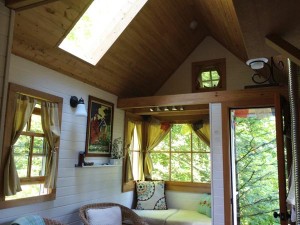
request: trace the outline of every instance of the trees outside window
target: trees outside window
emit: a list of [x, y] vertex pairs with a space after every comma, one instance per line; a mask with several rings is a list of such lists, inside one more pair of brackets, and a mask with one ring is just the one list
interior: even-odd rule
[[6, 208], [30, 204], [47, 201], [55, 199], [56, 195], [57, 164], [59, 151], [60, 135], [60, 128], [62, 112], [62, 106], [63, 98], [15, 84], [11, 83], [9, 85], [4, 133], [2, 154], [0, 166], [0, 183], [2, 184], [0, 188], [0, 208]]
[[152, 179], [162, 179], [166, 181], [188, 182], [205, 183], [210, 183], [210, 147], [202, 141], [190, 128], [187, 124], [173, 124], [170, 132], [151, 152], [151, 157], [153, 165]]
[[[279, 197], [278, 174], [276, 138], [275, 118], [271, 111], [268, 113], [250, 113], [244, 114], [245, 110], [233, 110], [234, 116], [233, 122], [234, 126], [233, 130], [234, 140], [236, 175], [237, 208], [237, 224], [245, 225], [260, 224], [271, 225], [280, 224], [280, 220], [273, 217], [273, 212], [279, 211]], [[260, 111], [268, 111], [267, 108]]]
[[33, 112], [28, 121], [16, 143], [13, 145], [14, 151], [14, 158], [19, 178], [21, 183], [22, 191], [17, 193], [16, 195], [8, 196], [4, 199], [9, 200], [18, 199], [48, 194], [51, 191], [47, 188], [44, 188], [45, 176], [46, 164], [46, 160], [47, 144], [45, 141], [45, 136], [42, 128], [41, 119], [41, 115], [40, 104], [37, 104], [34, 109]]
[[192, 63], [192, 92], [200, 92], [215, 91], [226, 90], [226, 62], [224, 58], [222, 59], [218, 59], [205, 61], [195, 62]]

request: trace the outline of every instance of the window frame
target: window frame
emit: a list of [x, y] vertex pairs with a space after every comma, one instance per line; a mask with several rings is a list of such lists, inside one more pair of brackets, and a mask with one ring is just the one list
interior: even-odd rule
[[[202, 92], [217, 91], [226, 90], [226, 60], [225, 58], [221, 58], [219, 59], [209, 60], [205, 61], [195, 62], [192, 63], [192, 92]], [[213, 69], [217, 71], [220, 77], [220, 79], [219, 83], [217, 87], [206, 87], [204, 88], [199, 86], [198, 78], [200, 73], [204, 72], [213, 71]]]
[[[211, 193], [211, 182], [209, 183], [182, 182], [174, 181], [165, 181], [166, 187], [165, 185], [166, 190], [177, 191], [182, 192], [203, 193], [203, 192], [210, 193]], [[125, 113], [124, 126], [124, 138], [126, 137], [127, 133], [126, 134], [127, 128], [128, 120], [133, 120], [138, 121], [143, 123], [142, 128], [143, 132], [142, 133], [142, 149], [145, 149], [146, 143], [146, 131], [145, 127], [146, 122], [142, 116], [136, 115], [132, 113], [127, 112]], [[137, 181], [133, 181], [125, 182], [125, 176], [126, 160], [127, 152], [124, 152], [125, 156], [123, 159], [123, 166], [122, 187], [122, 192], [134, 191], [135, 189], [135, 182]]]
[[[26, 95], [31, 96], [37, 99], [49, 101], [58, 103], [58, 111], [59, 115], [60, 125], [61, 126], [63, 98], [40, 91], [23, 86], [13, 83], [9, 83], [5, 118], [6, 118], [4, 126], [3, 144], [1, 161], [0, 170], [1, 175], [0, 178], [0, 182], [2, 185], [4, 181], [3, 175], [6, 162], [9, 152], [10, 143], [12, 127], [14, 116], [11, 112], [14, 112], [15, 98], [16, 93], [20, 93]], [[56, 188], [50, 189], [52, 191], [48, 194], [44, 195], [25, 198], [5, 201], [4, 190], [3, 184], [0, 189], [0, 209], [8, 208], [13, 207], [36, 203], [53, 200], [56, 198]], [[59, 148], [57, 151], [57, 161], [59, 157]], [[39, 180], [41, 178], [34, 178], [35, 180]], [[57, 177], [57, 169], [56, 171], [56, 179]]]
[[[125, 181], [126, 173], [127, 149], [125, 148], [123, 161], [122, 180], [122, 192], [126, 192], [131, 191], [135, 189], [135, 181], [131, 181], [127, 182]], [[143, 118], [140, 116], [127, 112], [125, 113], [124, 126], [124, 139], [127, 135], [128, 120], [129, 121], [133, 121], [142, 122], [142, 130], [144, 131], [144, 127]], [[145, 143], [142, 143], [142, 147], [144, 144]], [[141, 139], [144, 140], [144, 138]], [[144, 134], [144, 132], [142, 133]], [[134, 151], [136, 151], [135, 149]]]

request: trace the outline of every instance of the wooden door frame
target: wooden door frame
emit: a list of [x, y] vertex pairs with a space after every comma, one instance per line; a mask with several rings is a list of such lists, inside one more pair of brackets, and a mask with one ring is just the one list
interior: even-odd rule
[[[281, 103], [281, 97], [279, 93], [274, 93], [274, 99], [253, 99], [246, 101], [234, 101], [226, 102], [222, 103], [222, 122], [223, 120], [222, 129], [222, 134], [223, 156], [223, 165], [224, 187], [224, 224], [228, 225], [233, 223], [232, 206], [232, 188], [231, 181], [232, 177], [231, 172], [231, 160], [230, 137], [230, 109], [235, 108], [241, 108], [246, 107], [250, 108], [261, 107], [273, 107], [276, 109]], [[277, 134], [279, 132], [276, 132], [276, 137], [277, 145], [277, 152], [280, 147], [283, 147], [283, 140], [281, 135], [280, 139], [278, 136], [281, 134]], [[284, 172], [279, 174], [278, 180], [283, 179], [285, 180], [285, 176]], [[280, 116], [282, 116], [281, 111], [276, 114], [276, 120]], [[280, 128], [277, 122], [276, 123], [276, 128], [281, 129]], [[282, 200], [279, 205], [283, 204]], [[281, 195], [285, 193], [279, 193]]]

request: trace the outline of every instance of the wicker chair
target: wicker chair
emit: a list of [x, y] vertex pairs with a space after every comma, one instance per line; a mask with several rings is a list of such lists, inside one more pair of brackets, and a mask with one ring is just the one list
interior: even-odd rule
[[126, 222], [130, 221], [131, 223], [129, 224], [140, 225], [148, 225], [148, 223], [146, 222], [139, 216], [133, 211], [131, 209], [119, 204], [115, 203], [93, 203], [95, 204], [90, 204], [82, 206], [79, 210], [79, 215], [85, 225], [89, 225], [89, 221], [87, 219], [86, 215], [86, 211], [89, 209], [96, 209], [107, 208], [111, 207], [116, 206], [120, 207], [122, 216], [122, 220], [123, 224], [126, 224], [125, 220]]
[[56, 220], [48, 218], [43, 218], [45, 225], [65, 225], [65, 224]]

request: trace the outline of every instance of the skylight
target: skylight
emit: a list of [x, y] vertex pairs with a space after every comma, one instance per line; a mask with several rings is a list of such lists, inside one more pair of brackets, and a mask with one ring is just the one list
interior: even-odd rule
[[96, 65], [98, 62], [136, 15], [147, 1], [148, 0], [94, 0], [94, 1], [58, 47], [78, 57], [91, 64]]

